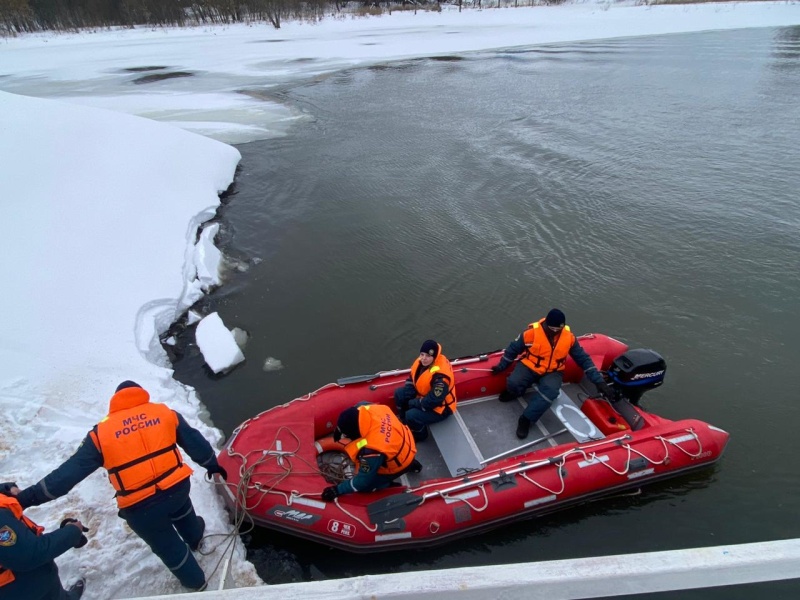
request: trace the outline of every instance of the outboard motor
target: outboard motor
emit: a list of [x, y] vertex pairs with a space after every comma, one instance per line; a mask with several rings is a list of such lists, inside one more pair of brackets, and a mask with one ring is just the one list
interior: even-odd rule
[[666, 369], [666, 364], [663, 358], [653, 350], [647, 349], [634, 349], [626, 352], [615, 359], [608, 371], [608, 375], [613, 388], [619, 392], [620, 396], [635, 406], [638, 406], [641, 396], [647, 391], [662, 385]]

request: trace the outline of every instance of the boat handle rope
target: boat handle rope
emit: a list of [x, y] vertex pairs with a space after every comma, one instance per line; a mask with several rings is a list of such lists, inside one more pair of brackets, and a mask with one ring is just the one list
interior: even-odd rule
[[357, 521], [369, 531], [373, 533], [378, 530], [378, 526], [371, 526], [366, 523], [361, 519], [355, 515], [345, 509], [339, 502], [338, 497], [334, 499], [335, 505], [344, 513], [351, 518]]
[[480, 489], [485, 501], [484, 506], [480, 508], [477, 508], [464, 497], [462, 496], [452, 496], [445, 492], [443, 492], [440, 494], [443, 499], [456, 500], [463, 502], [469, 506], [473, 511], [478, 512], [482, 512], [488, 508], [489, 504], [489, 499], [485, 489], [485, 485], [483, 484], [478, 486]]
[[[483, 484], [490, 480], [509, 474], [514, 475], [519, 474], [523, 478], [545, 491], [557, 495], [563, 493], [565, 489], [565, 481], [562, 470], [568, 457], [573, 454], [579, 455], [589, 462], [598, 462], [620, 476], [629, 473], [632, 453], [637, 454], [653, 465], [660, 465], [666, 463], [669, 458], [669, 448], [667, 444], [674, 446], [688, 456], [695, 458], [702, 454], [702, 445], [699, 438], [693, 429], [689, 428], [685, 430], [693, 437], [699, 448], [698, 453], [691, 453], [675, 442], [662, 436], [654, 436], [664, 445], [665, 457], [660, 461], [653, 459], [633, 447], [627, 442], [632, 438], [628, 433], [612, 439], [606, 439], [587, 445], [571, 449], [556, 457], [522, 466], [511, 470], [503, 469], [488, 472], [480, 480], [473, 482], [465, 482], [450, 489], [424, 492], [422, 504], [426, 499], [438, 496], [443, 498], [450, 497], [449, 493], [480, 486], [484, 493]], [[611, 443], [618, 443], [627, 450], [624, 470], [620, 471], [605, 462], [597, 458], [597, 449], [587, 453], [587, 449]], [[527, 471], [544, 466], [552, 464], [557, 467], [562, 486], [560, 491], [550, 490], [535, 481], [527, 475]], [[420, 486], [408, 491], [415, 492], [431, 487], [441, 486], [442, 482]]]
[[662, 436], [658, 436], [655, 438], [670, 444], [676, 447], [683, 452], [688, 456], [692, 458], [696, 458], [700, 456], [703, 452], [702, 443], [696, 433], [693, 429], [689, 428], [686, 431], [693, 436], [698, 445], [698, 452], [693, 454], [689, 452], [683, 448], [677, 443], [669, 439], [663, 438]]
[[540, 489], [544, 491], [557, 496], [564, 492], [566, 486], [563, 467], [566, 461], [566, 457], [564, 457], [561, 462], [555, 463], [561, 485], [561, 489], [557, 491], [556, 490], [552, 490], [534, 480], [524, 472], [520, 473], [520, 476]]

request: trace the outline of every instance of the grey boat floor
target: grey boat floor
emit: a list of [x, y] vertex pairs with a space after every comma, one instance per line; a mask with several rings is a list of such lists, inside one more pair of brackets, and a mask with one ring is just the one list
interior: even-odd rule
[[417, 459], [424, 465], [421, 474], [405, 474], [400, 480], [404, 485], [415, 486], [427, 480], [465, 475], [503, 458], [576, 441], [583, 442], [605, 437], [580, 410], [583, 401], [594, 393], [595, 387], [585, 379], [579, 384], [564, 384], [558, 398], [537, 423], [531, 426], [528, 437], [520, 441], [516, 436], [517, 422], [529, 399], [537, 392], [535, 386], [519, 399], [511, 402], [499, 402], [497, 394], [459, 402], [456, 414], [430, 428], [431, 434], [426, 440], [417, 444]]

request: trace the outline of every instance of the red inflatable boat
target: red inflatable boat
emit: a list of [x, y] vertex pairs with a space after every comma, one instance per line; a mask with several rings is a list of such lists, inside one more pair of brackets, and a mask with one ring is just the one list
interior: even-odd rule
[[666, 366], [661, 356], [650, 350], [628, 350], [623, 343], [603, 335], [593, 334], [579, 337], [582, 346], [604, 372], [616, 396], [612, 401], [596, 398], [596, 390], [574, 363], [568, 361], [561, 395], [522, 442], [515, 437], [516, 424], [528, 398], [502, 404], [496, 398], [505, 385], [505, 376], [492, 375], [489, 369], [500, 361], [501, 351], [453, 360], [459, 400], [457, 413], [431, 428], [429, 439], [416, 445], [423, 471], [402, 475], [401, 486], [371, 493], [351, 493], [326, 504], [320, 496], [325, 487], [353, 475], [353, 465], [331, 438], [339, 412], [362, 401], [393, 405], [393, 391], [407, 379], [407, 369], [339, 380], [305, 396], [258, 414], [237, 428], [218, 457], [230, 476], [223, 496], [239, 520], [249, 518], [257, 524], [354, 552], [368, 552], [434, 545], [678, 475], [711, 465], [721, 457], [729, 436], [727, 432], [698, 420], [671, 421], [642, 410], [637, 404], [643, 392], [662, 384]]

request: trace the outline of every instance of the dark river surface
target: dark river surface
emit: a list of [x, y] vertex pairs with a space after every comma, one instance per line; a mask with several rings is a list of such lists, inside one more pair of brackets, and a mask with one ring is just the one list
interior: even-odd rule
[[[640, 496], [606, 500], [427, 551], [355, 556], [263, 530], [247, 537], [250, 555], [267, 582], [570, 558], [763, 541], [800, 537], [800, 397], [796, 385], [800, 359], [800, 26], [574, 43], [403, 62], [346, 71], [279, 91], [280, 98], [308, 115], [284, 138], [243, 145], [235, 192], [220, 210], [222, 248], [249, 268], [230, 273], [225, 285], [200, 302], [204, 311], [218, 310], [227, 326], [248, 330], [247, 361], [225, 377], [214, 377], [204, 368], [190, 328], [181, 335], [175, 377], [197, 388], [215, 424], [227, 434], [244, 419], [342, 377], [409, 365], [425, 338], [439, 339], [450, 358], [501, 348], [554, 305], [562, 308], [575, 333], [602, 332], [661, 353], [668, 363], [666, 385], [645, 397], [644, 406], [668, 418], [698, 417], [732, 433], [724, 459], [712, 470], [644, 489]], [[789, 582], [657, 595], [678, 598], [800, 598], [800, 582]], [[262, 367], [268, 356], [282, 361], [284, 369], [267, 373]]]

